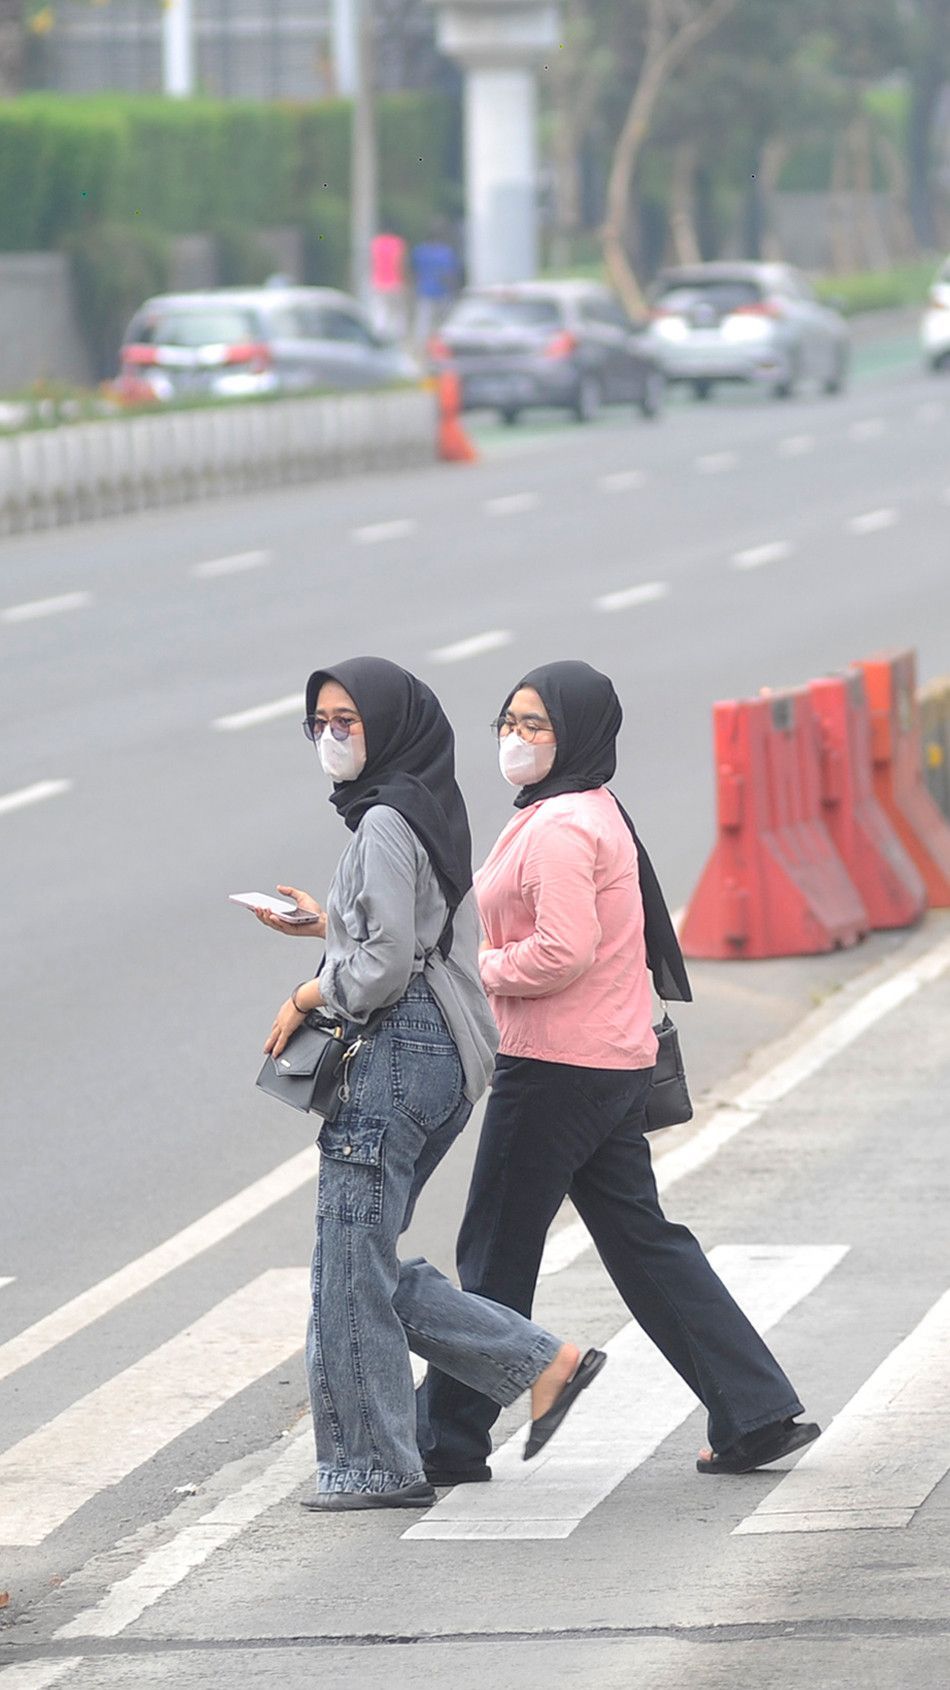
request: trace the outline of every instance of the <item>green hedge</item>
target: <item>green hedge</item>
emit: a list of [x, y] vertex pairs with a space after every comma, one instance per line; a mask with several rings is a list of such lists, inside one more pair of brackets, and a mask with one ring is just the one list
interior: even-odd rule
[[144, 299], [167, 288], [169, 261], [167, 238], [160, 232], [140, 222], [130, 225], [105, 221], [67, 236], [63, 245], [72, 258], [73, 284], [78, 316], [91, 355], [97, 380], [116, 375], [117, 351], [128, 320]]
[[[129, 224], [140, 220], [169, 235], [186, 234], [239, 224], [245, 227], [310, 223], [320, 196], [343, 202], [349, 191], [350, 112], [346, 102], [330, 101], [315, 105], [100, 95], [88, 97], [35, 94], [0, 103], [0, 250], [35, 250], [58, 246], [69, 231], [103, 219]], [[407, 234], [456, 204], [459, 142], [453, 104], [442, 96], [413, 93], [381, 96], [378, 106], [380, 189], [383, 206], [411, 207], [415, 226]]]

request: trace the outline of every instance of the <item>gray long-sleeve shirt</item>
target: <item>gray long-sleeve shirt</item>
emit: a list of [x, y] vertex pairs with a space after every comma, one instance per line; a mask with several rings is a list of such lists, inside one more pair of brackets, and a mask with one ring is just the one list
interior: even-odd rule
[[480, 981], [478, 962], [479, 927], [474, 897], [471, 891], [455, 913], [452, 950], [446, 961], [437, 948], [446, 921], [447, 905], [426, 850], [403, 817], [389, 806], [376, 805], [365, 814], [336, 870], [328, 892], [326, 953], [320, 979], [324, 1000], [333, 1011], [360, 1025], [376, 1010], [397, 1003], [413, 977], [422, 971], [460, 1053], [467, 1098], [474, 1103], [485, 1089], [492, 1071], [498, 1033]]

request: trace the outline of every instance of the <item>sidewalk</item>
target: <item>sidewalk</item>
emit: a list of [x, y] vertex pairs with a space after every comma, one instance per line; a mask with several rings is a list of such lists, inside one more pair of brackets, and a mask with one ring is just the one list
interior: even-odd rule
[[[610, 1346], [612, 1362], [546, 1455], [526, 1468], [509, 1449], [496, 1459], [494, 1483], [446, 1493], [429, 1515], [310, 1516], [296, 1506], [310, 1480], [308, 1429], [224, 1473], [167, 1519], [80, 1573], [38, 1609], [16, 1633], [24, 1665], [0, 1681], [1, 1690], [40, 1690], [57, 1681], [72, 1690], [269, 1685], [398, 1690], [447, 1685], [456, 1690], [523, 1690], [576, 1683], [656, 1689], [754, 1684], [797, 1690], [943, 1688], [950, 1633], [946, 1596], [950, 1550], [950, 1150], [945, 1101], [950, 1089], [950, 917], [938, 914], [871, 974], [850, 984], [730, 1085], [724, 1103], [655, 1147], [668, 1212], [696, 1229], [826, 1430], [788, 1479], [779, 1469], [735, 1479], [702, 1480], [692, 1467], [704, 1424], [688, 1395], [631, 1323], [596, 1259], [568, 1223], [549, 1259], [537, 1312], [560, 1329]], [[519, 1431], [525, 1408], [519, 1403], [498, 1425], [500, 1444]]]

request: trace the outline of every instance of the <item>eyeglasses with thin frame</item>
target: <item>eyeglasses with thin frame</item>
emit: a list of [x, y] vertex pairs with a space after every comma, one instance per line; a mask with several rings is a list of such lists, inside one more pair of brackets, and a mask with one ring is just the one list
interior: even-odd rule
[[534, 742], [539, 732], [553, 732], [553, 725], [545, 719], [529, 715], [518, 719], [510, 715], [502, 715], [490, 724], [493, 734], [498, 738], [506, 737], [513, 731], [518, 730], [521, 736], [530, 742]]
[[360, 718], [355, 716], [341, 716], [332, 717], [328, 719], [315, 716], [307, 716], [301, 724], [306, 737], [310, 742], [317, 743], [325, 730], [329, 729], [332, 737], [340, 742], [344, 742], [350, 735], [353, 729], [360, 726]]

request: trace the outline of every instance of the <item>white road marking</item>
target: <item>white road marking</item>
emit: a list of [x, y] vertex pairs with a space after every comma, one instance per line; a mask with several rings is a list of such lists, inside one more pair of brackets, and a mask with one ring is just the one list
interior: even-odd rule
[[878, 438], [885, 432], [885, 423], [883, 419], [875, 417], [856, 421], [849, 426], [848, 435], [851, 440], [858, 442]]
[[67, 1657], [51, 1661], [39, 1660], [10, 1666], [0, 1672], [0, 1681], [3, 1690], [46, 1690], [83, 1663], [83, 1657]]
[[847, 525], [848, 531], [856, 535], [866, 535], [890, 529], [899, 522], [899, 510], [889, 507], [870, 511], [850, 519]]
[[732, 451], [722, 451], [715, 453], [702, 455], [695, 460], [695, 467], [700, 473], [707, 474], [721, 473], [732, 469], [739, 463], [738, 455]]
[[416, 531], [417, 525], [413, 519], [394, 519], [388, 521], [361, 526], [351, 530], [351, 537], [359, 543], [368, 544], [378, 543], [408, 537]]
[[511, 630], [491, 630], [436, 649], [429, 652], [429, 661], [441, 664], [448, 664], [464, 660], [509, 645], [515, 639]]
[[7, 1546], [36, 1546], [102, 1489], [119, 1483], [182, 1434], [296, 1352], [302, 1344], [309, 1283], [308, 1269], [272, 1269], [224, 1300], [188, 1328], [112, 1378], [0, 1455], [0, 1488], [3, 1498], [0, 1539]]
[[28, 787], [0, 796], [0, 815], [18, 810], [62, 794], [70, 790], [73, 784], [70, 780], [54, 779], [38, 782]]
[[14, 623], [43, 618], [62, 613], [87, 607], [92, 601], [92, 594], [86, 591], [77, 591], [34, 601], [29, 601], [8, 607], [0, 612], [0, 621], [7, 623]]
[[265, 550], [257, 550], [199, 562], [193, 566], [191, 572], [196, 578], [216, 578], [249, 571], [265, 566], [272, 561], [273, 554]]
[[670, 591], [669, 583], [651, 582], [615, 591], [597, 597], [593, 602], [594, 608], [602, 612], [614, 612], [656, 601], [668, 595]]
[[640, 488], [644, 485], [645, 477], [642, 471], [633, 469], [607, 473], [598, 478], [597, 485], [600, 490], [607, 492], [618, 492]]
[[814, 450], [816, 442], [813, 436], [806, 434], [800, 434], [783, 438], [778, 444], [778, 454], [783, 457], [792, 458], [806, 455]]
[[732, 558], [732, 566], [741, 570], [749, 570], [788, 558], [794, 549], [790, 542], [776, 541], [761, 544], [735, 553]]
[[312, 1145], [280, 1165], [156, 1247], [78, 1295], [0, 1346], [0, 1380], [9, 1376], [71, 1338], [131, 1298], [233, 1234], [278, 1203], [316, 1181], [319, 1157]]
[[484, 503], [484, 510], [489, 514], [498, 516], [520, 514], [535, 509], [540, 503], [539, 496], [532, 492], [523, 492], [491, 498]]
[[15, 1276], [0, 1276], [0, 1289], [1, 1289], [8, 1285], [15, 1283]]
[[236, 731], [297, 713], [303, 718], [304, 704], [299, 692], [260, 706], [254, 707], [218, 718], [212, 724], [213, 728], [219, 731]]
[[946, 411], [943, 401], [926, 401], [918, 407], [915, 413], [917, 420], [928, 423], [940, 420]]
[[739, 1526], [732, 1535], [898, 1528], [908, 1525], [921, 1505], [950, 1470], [950, 1291], [946, 1292], [876, 1370], [797, 1465]]
[[[636, 1323], [631, 1321], [605, 1346], [610, 1359], [603, 1376], [582, 1399], [548, 1451], [527, 1464], [523, 1462], [524, 1428], [492, 1455], [493, 1485], [458, 1487], [402, 1535], [409, 1539], [564, 1539], [697, 1408], [697, 1400]], [[757, 1328], [764, 1333], [820, 1284], [847, 1252], [847, 1246], [719, 1246], [710, 1253], [711, 1262]]]

